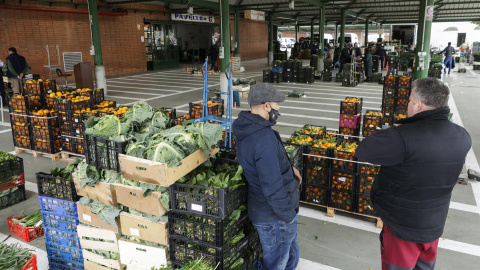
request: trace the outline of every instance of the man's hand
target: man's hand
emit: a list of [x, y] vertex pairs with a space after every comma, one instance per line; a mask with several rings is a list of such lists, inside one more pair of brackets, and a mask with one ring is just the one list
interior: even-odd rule
[[293, 169], [294, 174], [295, 178], [299, 183], [300, 185], [302, 182], [302, 178], [299, 171], [294, 167], [292, 167]]

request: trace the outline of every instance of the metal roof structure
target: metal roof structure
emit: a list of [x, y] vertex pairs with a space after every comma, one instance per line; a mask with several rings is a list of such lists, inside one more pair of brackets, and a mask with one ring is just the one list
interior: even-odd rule
[[[320, 7], [325, 3], [325, 18], [326, 24], [339, 24], [341, 20], [341, 10], [346, 9], [346, 24], [364, 24], [367, 19], [370, 22], [381, 24], [408, 24], [417, 23], [419, 19], [420, 5], [420, 0], [304, 0], [229, 0], [231, 10], [237, 8], [241, 11], [248, 10], [256, 10], [265, 12], [268, 14], [273, 14], [275, 24], [289, 25], [294, 24], [310, 24], [312, 20], [318, 20], [320, 15]], [[480, 21], [480, 0], [434, 0], [434, 9], [433, 22], [447, 22]], [[209, 12], [218, 13], [219, 4], [219, 0], [165, 0], [161, 1], [143, 0], [105, 0], [110, 4], [133, 3], [153, 3], [167, 6], [170, 10], [179, 12], [186, 11], [187, 6], [192, 6], [197, 8], [197, 12]], [[294, 1], [294, 7], [292, 10], [289, 5]]]

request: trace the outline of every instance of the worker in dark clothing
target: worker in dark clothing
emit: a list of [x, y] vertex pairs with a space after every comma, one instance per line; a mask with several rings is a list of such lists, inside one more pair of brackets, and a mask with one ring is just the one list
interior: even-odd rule
[[343, 66], [345, 63], [349, 63], [351, 60], [351, 56], [349, 50], [349, 49], [345, 43], [345, 47], [342, 49], [340, 57], [340, 67], [339, 72], [342, 72], [343, 70]]
[[447, 66], [449, 70], [448, 73], [449, 75], [450, 73], [452, 68], [452, 64], [454, 65], [453, 61], [453, 56], [456, 52], [454, 48], [451, 46], [451, 42], [448, 42], [448, 46], [439, 54], [445, 54], [445, 58], [444, 63], [445, 67], [444, 68], [444, 74], [446, 74], [446, 70]]
[[[359, 48], [358, 43], [354, 43], [354, 47], [355, 57], [361, 57], [362, 55], [361, 49]], [[353, 49], [352, 52], [353, 54]]]
[[312, 43], [311, 48], [311, 55], [315, 55], [317, 54], [318, 46], [318, 41], [314, 41], [316, 42]]
[[373, 65], [373, 61], [372, 57], [370, 53], [370, 49], [366, 47], [365, 52], [364, 60], [365, 70], [365, 77], [368, 78], [364, 81], [369, 82], [370, 82], [372, 77]]
[[9, 55], [6, 59], [7, 59], [7, 76], [11, 85], [14, 94], [20, 94], [22, 84], [22, 80], [25, 74], [28, 72], [29, 68], [28, 64], [25, 58], [17, 53], [16, 48], [12, 47], [8, 49]]
[[6, 99], [6, 97], [4, 85], [3, 76], [4, 75], [3, 72], [2, 68], [6, 67], [5, 66], [4, 62], [0, 60], [0, 93], [2, 100], [2, 101], [5, 106], [6, 102], [5, 97]]
[[453, 189], [462, 170], [467, 153], [471, 147], [471, 138], [465, 129], [448, 120], [450, 111], [448, 104], [450, 91], [447, 85], [435, 78], [423, 78], [413, 82], [408, 108], [408, 118], [400, 120], [394, 126], [376, 133], [363, 140], [356, 150], [355, 155], [359, 160], [381, 165], [380, 171], [375, 180], [370, 194], [374, 209], [384, 221], [384, 227], [380, 234], [382, 269], [398, 270], [403, 269], [434, 270], [439, 238], [443, 233]]
[[383, 46], [381, 47], [377, 50], [377, 55], [379, 56], [381, 63], [381, 71], [383, 71], [385, 69], [386, 65], [386, 55], [387, 55], [386, 51]]
[[278, 118], [279, 103], [285, 101], [285, 96], [268, 83], [253, 84], [248, 96], [248, 102], [252, 111], [242, 111], [234, 122], [232, 128], [237, 140], [237, 160], [243, 169], [243, 173], [248, 182], [248, 215], [259, 235], [263, 256], [263, 269], [270, 270], [295, 270], [299, 261], [299, 247], [297, 241], [297, 224], [299, 205], [299, 187], [302, 179], [298, 170], [292, 166], [281, 140], [279, 133], [272, 129]]
[[211, 66], [210, 70], [214, 69], [215, 72], [218, 71], [216, 64], [218, 57], [218, 51], [215, 45], [216, 44], [212, 44], [210, 48], [210, 54]]

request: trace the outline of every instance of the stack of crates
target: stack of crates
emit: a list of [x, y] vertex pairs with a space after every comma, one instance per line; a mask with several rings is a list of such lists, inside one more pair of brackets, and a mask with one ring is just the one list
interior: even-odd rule
[[[246, 203], [247, 190], [244, 185], [234, 190], [226, 188], [212, 188], [175, 183], [170, 188], [171, 209], [168, 214], [169, 226], [169, 243], [170, 261], [175, 268], [181, 268], [188, 262], [200, 259], [207, 264], [219, 270], [231, 269], [232, 264], [243, 258], [244, 262], [240, 269], [250, 269], [259, 260], [260, 252], [260, 242], [256, 231], [248, 218]], [[239, 242], [230, 242], [243, 231], [245, 236]], [[215, 166], [227, 162], [232, 165], [237, 164], [230, 160], [217, 160]], [[232, 214], [236, 209], [239, 214], [236, 219]]]
[[400, 52], [399, 65], [399, 71], [407, 71], [410, 66], [411, 68], [411, 63], [413, 55], [411, 53], [407, 52], [402, 52], [401, 54]]
[[378, 214], [374, 211], [373, 204], [370, 197], [370, 192], [374, 181], [380, 169], [380, 166], [375, 165], [359, 164], [358, 181], [358, 191], [356, 195], [358, 202], [357, 213], [373, 216], [378, 216]]
[[333, 152], [331, 179], [331, 190], [329, 206], [339, 209], [354, 212], [356, 205], [355, 193], [356, 191], [356, 183], [357, 163], [350, 161], [358, 161], [354, 156], [356, 147], [358, 146], [358, 142], [353, 140], [341, 138], [341, 139], [337, 141], [337, 145]]
[[379, 67], [381, 63], [380, 59], [378, 55], [372, 55], [373, 66], [372, 71], [374, 73], [379, 72]]
[[355, 64], [349, 63], [345, 63], [343, 67], [343, 71], [342, 86], [355, 86], [350, 83], [354, 80], [351, 79], [354, 79], [355, 73], [353, 66]]
[[346, 100], [340, 102], [340, 114], [339, 129], [339, 133], [343, 135], [354, 136], [359, 136], [361, 123], [362, 113], [363, 98], [352, 97], [348, 97], [344, 99]]
[[295, 82], [299, 82], [299, 74], [301, 71], [302, 65], [302, 61], [297, 59], [298, 60], [293, 60], [292, 67], [292, 81]]
[[397, 53], [390, 53], [388, 54], [386, 59], [388, 64], [388, 73], [386, 74], [391, 74], [396, 75], [398, 74], [399, 66], [399, 57], [395, 54]]
[[315, 79], [315, 69], [312, 67], [305, 67], [305, 83], [310, 83], [308, 84], [314, 83]]
[[25, 180], [23, 163], [23, 159], [8, 153], [2, 152], [2, 159], [0, 162], [0, 210], [5, 208], [16, 204], [25, 200], [26, 199], [25, 188]]
[[333, 68], [333, 62], [331, 58], [325, 58], [324, 61], [323, 82], [324, 81], [326, 81], [331, 82], [333, 78], [332, 76]]
[[312, 55], [311, 56], [310, 66], [314, 68], [316, 70], [318, 70], [318, 55], [314, 55], [316, 54]]
[[382, 112], [383, 116], [382, 125], [388, 126], [393, 124], [397, 120], [407, 117], [408, 103], [411, 90], [412, 76], [398, 76], [390, 75], [385, 78], [384, 83], [383, 95], [382, 104]]
[[432, 55], [429, 66], [428, 75], [428, 77], [433, 77], [439, 79], [443, 78], [442, 77], [443, 67], [443, 56], [441, 55]]
[[263, 82], [266, 83], [273, 83], [273, 74], [272, 70], [263, 70]]
[[373, 134], [382, 128], [382, 121], [383, 115], [381, 111], [367, 110], [367, 111], [363, 119], [363, 122], [362, 137], [367, 137]]
[[275, 60], [273, 64], [272, 72], [273, 74], [273, 82], [278, 83], [283, 82], [284, 62], [286, 61], [279, 60]]
[[289, 60], [284, 62], [283, 63], [283, 74], [284, 76], [283, 81], [288, 82], [293, 82], [293, 72], [294, 60]]
[[30, 120], [31, 124], [32, 140], [33, 150], [46, 153], [51, 153], [51, 154], [59, 152], [61, 147], [61, 143], [59, 123], [58, 116], [54, 110], [43, 109], [31, 112]]
[[[76, 204], [75, 200], [78, 200], [72, 181], [68, 182], [64, 181], [43, 173], [38, 173], [37, 179], [39, 190], [44, 196], [39, 196], [43, 220], [47, 253], [49, 264], [49, 269], [58, 269], [79, 270], [84, 269], [82, 251], [77, 231], [77, 225], [79, 224]], [[70, 198], [74, 200], [67, 200], [55, 198], [59, 195], [65, 198]]]

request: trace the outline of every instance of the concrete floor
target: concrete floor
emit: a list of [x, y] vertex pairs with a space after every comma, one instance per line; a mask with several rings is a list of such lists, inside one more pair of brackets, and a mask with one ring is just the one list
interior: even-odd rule
[[[326, 216], [326, 210], [320, 207], [302, 205], [300, 212], [298, 238], [301, 254], [301, 261], [298, 269], [381, 269], [378, 236], [380, 230], [375, 228], [373, 219], [359, 217], [349, 214], [338, 213], [332, 218]], [[381, 109], [382, 86], [375, 83], [365, 83], [353, 88], [342, 87], [340, 83], [317, 81], [313, 84], [287, 83], [274, 84], [278, 89], [285, 93], [294, 90], [306, 91], [306, 98], [289, 98], [281, 104], [279, 121], [275, 128], [285, 138], [290, 136], [297, 128], [307, 124], [323, 125], [329, 128], [338, 128], [339, 110], [340, 101], [349, 96], [364, 97], [364, 109]], [[186, 74], [183, 70], [168, 70], [113, 77], [107, 80], [108, 90], [107, 100], [116, 100], [117, 104], [130, 105], [139, 100], [143, 100], [155, 107], [177, 107], [177, 115], [188, 113], [188, 102], [199, 102], [202, 98], [203, 78]], [[454, 191], [444, 234], [440, 241], [436, 269], [477, 269], [480, 261], [480, 231], [476, 229], [480, 223], [480, 183], [469, 180], [469, 185], [457, 185]], [[473, 71], [470, 66], [465, 73], [453, 72], [443, 78], [450, 85], [452, 94], [450, 105], [454, 114], [453, 121], [466, 127], [473, 140], [473, 148], [466, 161], [467, 168], [480, 169], [474, 153], [480, 153], [480, 113], [477, 108], [480, 95], [480, 71]], [[18, 215], [23, 211], [28, 212], [39, 208], [34, 172], [47, 172], [54, 167], [63, 167], [68, 163], [61, 161], [54, 162], [45, 157], [35, 158], [29, 153], [23, 153], [18, 155], [24, 158], [27, 186], [27, 201], [0, 211], [0, 241], [9, 234], [6, 220], [7, 216]], [[242, 74], [234, 74], [238, 78], [255, 78], [258, 82], [262, 82], [262, 70], [268, 68], [266, 59], [242, 62], [247, 71]], [[23, 245], [33, 248], [37, 247], [36, 251], [39, 258], [39, 269], [47, 269], [44, 237]], [[0, 127], [0, 149], [9, 152], [14, 150], [9, 124]], [[209, 81], [209, 89], [219, 89], [219, 76], [210, 76]], [[233, 110], [234, 117], [242, 110], [248, 109], [247, 98], [242, 98], [241, 105]], [[13, 236], [7, 241], [14, 242], [18, 241], [17, 237]], [[8, 112], [4, 116], [8, 120]]]

